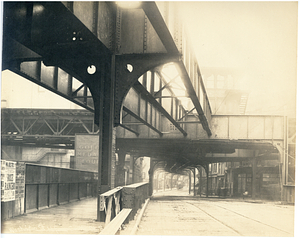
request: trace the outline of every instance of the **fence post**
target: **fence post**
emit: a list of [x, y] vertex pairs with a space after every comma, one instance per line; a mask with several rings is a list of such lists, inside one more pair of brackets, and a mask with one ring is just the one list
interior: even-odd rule
[[196, 186], [196, 170], [194, 167], [193, 171], [194, 177], [194, 189], [193, 187], [194, 196], [196, 196], [196, 188], [195, 190]]
[[47, 206], [50, 207], [50, 184], [48, 184], [47, 195]]
[[37, 205], [36, 203], [37, 207], [37, 210], [39, 210], [39, 184], [37, 184]]
[[191, 171], [189, 171], [189, 195], [191, 192]]

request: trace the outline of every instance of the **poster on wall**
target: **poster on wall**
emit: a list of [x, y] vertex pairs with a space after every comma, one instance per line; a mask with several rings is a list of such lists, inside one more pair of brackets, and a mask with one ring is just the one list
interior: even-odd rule
[[5, 180], [6, 176], [5, 171], [5, 166], [6, 162], [5, 160], [1, 160], [1, 202], [2, 200], [4, 195], [5, 185]]
[[1, 161], [1, 201], [4, 202], [11, 201], [15, 200], [15, 196], [16, 176], [16, 162], [8, 161]]
[[16, 199], [20, 198], [24, 198], [25, 196], [25, 166], [26, 166], [24, 162], [17, 162], [16, 165], [16, 176], [15, 193], [15, 197]]
[[75, 137], [75, 169], [96, 172], [98, 171], [98, 166], [99, 144], [99, 135], [84, 135], [76, 134]]

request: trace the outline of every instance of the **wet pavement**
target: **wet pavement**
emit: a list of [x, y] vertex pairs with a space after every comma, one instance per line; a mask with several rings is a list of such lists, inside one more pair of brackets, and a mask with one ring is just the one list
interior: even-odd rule
[[[238, 199], [206, 198], [194, 197], [185, 190], [171, 190], [154, 193], [144, 213], [138, 228], [136, 235], [159, 235], [186, 236], [190, 235], [197, 236], [259, 236], [288, 237], [293, 236], [294, 225], [293, 221], [294, 217], [294, 206], [290, 205], [283, 205], [274, 202], [246, 199], [247, 200]], [[94, 235], [98, 234], [103, 228], [104, 223], [96, 221], [96, 212], [97, 202], [96, 198], [91, 198], [75, 202], [16, 217], [2, 222], [2, 233], [7, 234], [79, 234]], [[127, 224], [125, 224], [120, 232], [121, 235], [130, 235], [136, 221], [135, 219]]]

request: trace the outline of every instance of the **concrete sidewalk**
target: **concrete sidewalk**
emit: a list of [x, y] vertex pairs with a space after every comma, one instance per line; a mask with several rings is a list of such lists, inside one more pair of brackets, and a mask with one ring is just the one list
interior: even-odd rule
[[90, 198], [79, 201], [72, 202], [64, 205], [54, 207], [31, 213], [20, 216], [1, 222], [2, 233], [7, 234], [98, 234], [103, 228], [104, 222], [96, 222], [97, 216], [96, 212], [97, 204], [97, 198]]

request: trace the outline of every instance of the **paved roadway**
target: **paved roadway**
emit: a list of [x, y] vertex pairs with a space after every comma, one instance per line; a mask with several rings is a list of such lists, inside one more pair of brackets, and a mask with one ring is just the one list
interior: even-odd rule
[[[286, 237], [293, 236], [294, 206], [288, 205], [282, 205], [271, 202], [230, 199], [208, 198], [203, 198], [188, 196], [187, 191], [180, 191], [172, 191], [160, 192], [155, 194], [149, 203], [136, 233], [138, 235], [157, 235], [186, 236], [190, 235], [197, 236], [279, 236]], [[128, 234], [125, 229], [122, 234]]]
[[[168, 191], [155, 193], [148, 205], [138, 229], [137, 235], [176, 235], [184, 236], [188, 235], [199, 236], [281, 236], [286, 237], [293, 236], [293, 228], [294, 206], [288, 205], [280, 205], [280, 203], [245, 200], [194, 197], [188, 195], [187, 191], [170, 190]], [[19, 234], [84, 234], [88, 235], [97, 234], [103, 229], [103, 223], [96, 222], [96, 198], [90, 198], [84, 200], [55, 207], [17, 217], [6, 221], [1, 221], [2, 233]], [[121, 235], [129, 235], [136, 221], [132, 221], [123, 227], [125, 229], [121, 231]]]

